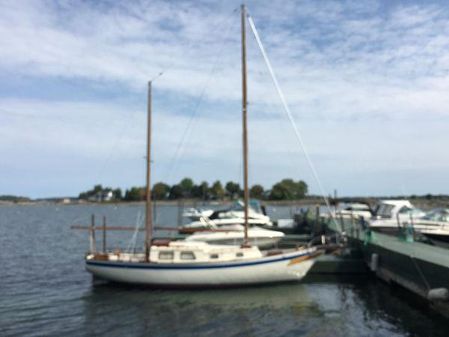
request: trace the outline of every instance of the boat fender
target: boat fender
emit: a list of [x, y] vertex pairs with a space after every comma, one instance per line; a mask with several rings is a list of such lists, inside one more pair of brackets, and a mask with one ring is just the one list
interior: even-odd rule
[[378, 254], [374, 253], [371, 256], [370, 266], [370, 270], [373, 272], [376, 272], [378, 268], [379, 261], [379, 257]]
[[324, 245], [326, 244], [326, 239], [325, 235], [321, 235], [321, 244]]
[[449, 290], [446, 288], [433, 288], [435, 289], [431, 289], [428, 291], [427, 298], [431, 301], [448, 301], [449, 299]]

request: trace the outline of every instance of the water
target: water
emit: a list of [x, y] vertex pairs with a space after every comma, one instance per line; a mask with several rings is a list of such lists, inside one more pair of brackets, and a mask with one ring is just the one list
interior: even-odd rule
[[[51, 206], [0, 206], [0, 336], [264, 336], [447, 336], [448, 321], [430, 312], [424, 304], [412, 299], [409, 293], [366, 278], [352, 277], [345, 280], [328, 278], [300, 283], [237, 289], [192, 291], [154, 290], [105, 284], [93, 286], [91, 277], [84, 269], [83, 256], [88, 247], [87, 232], [70, 230], [72, 224], [88, 224], [91, 212], [98, 216], [107, 215], [109, 225], [134, 225], [143, 210], [142, 205], [104, 206]], [[159, 206], [157, 210], [159, 223], [167, 226], [176, 223], [178, 211], [174, 206]], [[108, 247], [126, 247], [133, 232], [108, 233]], [[285, 217], [291, 211], [286, 208], [268, 209], [272, 216]], [[142, 244], [142, 232], [136, 244]]]

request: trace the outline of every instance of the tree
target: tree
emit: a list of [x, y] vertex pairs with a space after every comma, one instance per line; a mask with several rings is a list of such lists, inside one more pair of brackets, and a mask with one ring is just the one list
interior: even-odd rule
[[210, 194], [212, 198], [217, 199], [222, 199], [224, 195], [225, 192], [220, 181], [217, 180], [217, 181], [213, 183], [212, 187], [210, 189]]
[[79, 194], [78, 198], [83, 200], [87, 200], [88, 199], [88, 195], [87, 192], [83, 192]]
[[270, 199], [277, 200], [294, 200], [303, 198], [306, 194], [308, 189], [307, 184], [303, 181], [294, 182], [292, 179], [283, 179], [282, 181], [275, 184], [272, 188], [270, 195]]
[[250, 190], [250, 197], [253, 198], [258, 199], [262, 199], [264, 195], [264, 189], [261, 185], [257, 184], [255, 185], [253, 185]]
[[[97, 184], [99, 185], [95, 185], [93, 189], [83, 192], [79, 194], [79, 199], [84, 199], [86, 200], [92, 197], [100, 197], [103, 191], [105, 191], [107, 188], [104, 189], [101, 184]], [[110, 188], [109, 190], [111, 190]]]
[[225, 186], [226, 191], [230, 198], [234, 198], [239, 196], [241, 192], [240, 184], [229, 181]]
[[207, 182], [203, 181], [200, 185], [194, 185], [192, 189], [192, 197], [196, 198], [200, 198], [203, 200], [207, 200], [208, 198], [208, 193], [209, 187]]
[[144, 199], [145, 193], [145, 189], [140, 187], [133, 187], [129, 190], [126, 190], [125, 195], [125, 200], [128, 201], [139, 201]]
[[167, 198], [170, 191], [170, 186], [162, 182], [157, 182], [159, 183], [154, 184], [152, 191], [152, 198], [156, 200], [163, 200]]
[[169, 195], [169, 199], [173, 200], [182, 198], [183, 194], [183, 190], [181, 186], [179, 184], [175, 184], [170, 188]]
[[183, 179], [182, 179], [179, 185], [181, 187], [183, 196], [186, 197], [190, 197], [191, 195], [194, 184], [192, 179], [190, 178], [185, 178]]
[[308, 192], [308, 187], [307, 185], [304, 181], [300, 180], [296, 183], [296, 197], [297, 199], [301, 199], [305, 197]]
[[202, 194], [202, 199], [204, 200], [208, 200], [209, 198], [209, 186], [207, 182], [205, 181], [203, 181], [200, 186]]
[[101, 184], [97, 184], [99, 185], [95, 185], [93, 191], [92, 190], [92, 195], [94, 195], [98, 193], [103, 191], [103, 188]]
[[122, 198], [122, 192], [120, 188], [117, 188], [113, 190], [113, 198], [116, 200], [121, 200]]

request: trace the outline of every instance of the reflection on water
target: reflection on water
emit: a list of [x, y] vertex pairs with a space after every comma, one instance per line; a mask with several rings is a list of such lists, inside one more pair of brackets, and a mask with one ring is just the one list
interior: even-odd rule
[[[192, 291], [155, 290], [106, 284], [93, 285], [92, 278], [84, 269], [83, 255], [88, 245], [86, 232], [70, 231], [69, 226], [74, 223], [88, 222], [92, 211], [98, 216], [107, 215], [112, 225], [131, 225], [143, 208], [139, 206], [90, 206], [28, 206], [0, 207], [0, 263], [2, 267], [0, 282], [0, 336], [235, 336], [446, 336], [447, 322], [429, 311], [425, 305], [410, 299], [410, 294], [369, 279], [351, 276], [344, 278], [309, 278], [307, 282], [237, 289]], [[170, 223], [178, 212], [174, 206], [158, 209], [163, 223]], [[131, 237], [130, 232], [107, 238], [111, 244], [123, 245]]]
[[309, 336], [427, 336], [430, 330], [433, 336], [447, 336], [444, 329], [446, 323], [442, 318], [425, 312], [425, 307], [415, 308], [401, 298], [393, 294], [387, 285], [364, 278], [356, 279], [350, 282], [333, 279], [331, 284], [325, 276], [321, 282], [284, 284], [275, 286], [263, 286], [252, 288], [194, 291], [155, 290], [106, 284], [92, 287], [84, 296], [84, 328], [94, 334], [106, 333], [107, 327], [101, 326], [100, 322], [109, 320], [111, 316], [121, 317], [126, 324], [116, 324], [115, 331], [118, 335], [126, 333], [131, 328], [133, 333], [138, 335], [148, 332], [163, 336], [179, 335], [186, 336], [211, 336], [215, 335], [244, 336], [271, 336], [275, 335], [292, 336], [304, 335]]

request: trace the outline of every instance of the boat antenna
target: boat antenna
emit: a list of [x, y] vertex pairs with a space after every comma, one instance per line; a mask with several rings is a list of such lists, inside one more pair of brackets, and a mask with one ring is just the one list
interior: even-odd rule
[[248, 247], [248, 205], [249, 201], [248, 178], [248, 148], [247, 125], [247, 80], [246, 57], [246, 33], [245, 29], [246, 13], [246, 8], [243, 3], [241, 6], [241, 19], [242, 51], [242, 112], [243, 134], [243, 158], [244, 192], [244, 241], [243, 245]]

